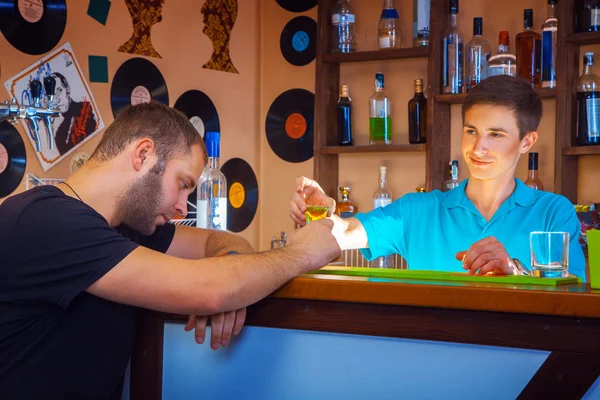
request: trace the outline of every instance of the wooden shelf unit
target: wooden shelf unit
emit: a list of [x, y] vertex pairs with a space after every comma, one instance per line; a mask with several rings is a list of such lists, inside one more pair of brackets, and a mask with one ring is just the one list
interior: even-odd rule
[[327, 146], [321, 147], [321, 154], [330, 154], [371, 153], [394, 152], [422, 152], [426, 151], [426, 144], [393, 144], [391, 145], [370, 145], [336, 146]]
[[[441, 189], [446, 178], [450, 153], [450, 126], [451, 104], [463, 104], [466, 94], [448, 95], [441, 93], [442, 59], [442, 38], [447, 22], [449, 0], [431, 0], [430, 15], [430, 48], [407, 48], [391, 50], [358, 52], [349, 54], [330, 54], [330, 11], [335, 0], [318, 0], [318, 36], [316, 64], [315, 106], [314, 177], [330, 196], [336, 197], [338, 181], [338, 154], [353, 153], [374, 153], [382, 151], [410, 152], [415, 151], [426, 151], [426, 190]], [[427, 79], [427, 144], [416, 148], [411, 145], [397, 145], [383, 149], [362, 145], [352, 149], [337, 146], [337, 124], [335, 112], [340, 81], [340, 68], [343, 63], [373, 61], [410, 59], [426, 58], [428, 62]], [[600, 146], [575, 147], [576, 109], [576, 86], [579, 70], [579, 45], [600, 44], [600, 32], [574, 33], [574, 7], [576, 0], [562, 0], [558, 3], [557, 84], [556, 88], [541, 88], [537, 90], [542, 99], [556, 99], [554, 191], [563, 195], [577, 204], [578, 155], [600, 155]]]

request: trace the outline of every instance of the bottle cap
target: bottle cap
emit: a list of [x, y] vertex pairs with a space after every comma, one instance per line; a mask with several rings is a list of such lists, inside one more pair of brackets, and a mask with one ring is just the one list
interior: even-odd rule
[[459, 4], [458, 0], [450, 0], [449, 5], [449, 10], [450, 14], [458, 14], [459, 10]]
[[585, 65], [592, 65], [594, 62], [594, 53], [592, 52], [586, 52], [585, 54], [584, 52], [583, 60]]
[[551, 5], [555, 5], [557, 4], [557, 0], [548, 0], [548, 4]]
[[502, 45], [508, 46], [510, 42], [509, 39], [509, 32], [507, 31], [501, 31], [499, 34], [499, 44]]
[[481, 17], [475, 17], [473, 20], [473, 35], [477, 35], [481, 36], [482, 34], [482, 22], [483, 18]]
[[220, 132], [206, 132], [205, 137], [207, 151], [208, 157], [220, 157]]
[[531, 28], [533, 25], [533, 10], [531, 9], [525, 9], [524, 12], [524, 27], [527, 28]]
[[378, 72], [375, 77], [376, 83], [375, 81], [376, 87], [377, 89], [382, 90], [384, 87], [384, 74], [380, 72]]

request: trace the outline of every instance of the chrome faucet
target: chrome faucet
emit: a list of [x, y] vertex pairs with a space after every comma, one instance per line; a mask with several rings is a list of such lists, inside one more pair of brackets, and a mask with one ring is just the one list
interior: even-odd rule
[[44, 87], [47, 99], [47, 104], [46, 108], [41, 102], [42, 83], [38, 80], [34, 80], [30, 82], [30, 89], [33, 101], [33, 105], [29, 106], [19, 105], [14, 97], [11, 102], [7, 101], [0, 105], [0, 121], [8, 120], [15, 125], [18, 119], [25, 119], [30, 127], [30, 136], [35, 143], [37, 152], [42, 152], [41, 141], [39, 135], [39, 122], [40, 120], [45, 124], [48, 136], [49, 149], [54, 149], [54, 136], [52, 124], [54, 118], [61, 114], [56, 108], [55, 110], [54, 99], [56, 80], [51, 76], [44, 78]]

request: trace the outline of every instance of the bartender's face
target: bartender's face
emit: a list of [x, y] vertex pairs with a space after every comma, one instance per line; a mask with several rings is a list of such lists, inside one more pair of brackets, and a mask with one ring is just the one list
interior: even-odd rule
[[494, 179], [508, 174], [513, 175], [520, 156], [529, 150], [535, 141], [537, 135], [528, 134], [520, 141], [519, 136], [519, 130], [514, 112], [503, 106], [483, 105], [476, 105], [469, 109], [465, 114], [461, 144], [463, 157], [468, 167], [471, 177], [477, 179]]
[[133, 229], [145, 235], [152, 235], [157, 225], [163, 225], [177, 215], [185, 217], [187, 213], [187, 203], [188, 195], [193, 191], [205, 165], [203, 154], [199, 145], [194, 145], [189, 153], [177, 157], [169, 161], [162, 174], [153, 169], [133, 183], [127, 191], [119, 207], [124, 216], [123, 222]]

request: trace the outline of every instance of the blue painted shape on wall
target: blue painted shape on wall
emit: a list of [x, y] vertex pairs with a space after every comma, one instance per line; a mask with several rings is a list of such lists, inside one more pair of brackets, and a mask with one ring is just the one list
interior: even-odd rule
[[598, 377], [598, 378], [582, 399], [583, 400], [600, 400], [600, 377]]
[[258, 399], [265, 400], [344, 399], [391, 399], [408, 398], [431, 399], [447, 398], [476, 399], [515, 399], [547, 357], [550, 352], [426, 341], [253, 327], [245, 327], [240, 337], [235, 338], [227, 348], [216, 351], [211, 350], [208, 343], [196, 345], [192, 332], [184, 332], [182, 324], [165, 324], [165, 332], [163, 365], [163, 399]]

